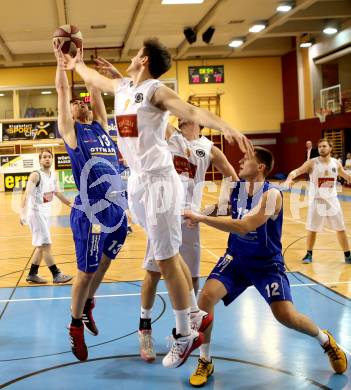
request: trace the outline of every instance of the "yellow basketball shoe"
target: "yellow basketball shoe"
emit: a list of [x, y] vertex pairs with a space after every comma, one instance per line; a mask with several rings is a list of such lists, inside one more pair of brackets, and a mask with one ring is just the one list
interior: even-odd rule
[[329, 341], [322, 346], [324, 350], [328, 355], [330, 363], [332, 367], [336, 373], [341, 374], [345, 372], [347, 368], [347, 358], [345, 353], [337, 344], [334, 338], [331, 334], [331, 333], [326, 330], [323, 330], [323, 334], [324, 333], [328, 336], [329, 340]]
[[213, 374], [214, 370], [214, 365], [211, 359], [211, 362], [207, 362], [207, 361], [199, 357], [198, 361], [198, 365], [196, 369], [189, 379], [190, 384], [195, 387], [200, 387], [206, 384], [208, 380], [209, 377]]

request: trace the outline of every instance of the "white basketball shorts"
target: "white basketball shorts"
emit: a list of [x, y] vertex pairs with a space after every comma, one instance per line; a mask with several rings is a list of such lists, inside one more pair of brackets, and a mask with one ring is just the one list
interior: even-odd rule
[[179, 177], [175, 170], [166, 175], [136, 174], [132, 174], [128, 181], [128, 198], [129, 208], [134, 222], [142, 226], [146, 232], [148, 239], [148, 249], [145, 257], [157, 260], [165, 260], [177, 254], [182, 241], [181, 226], [181, 207], [183, 200], [183, 186]]
[[29, 212], [27, 217], [27, 221], [31, 231], [32, 235], [32, 245], [36, 247], [47, 245], [52, 243], [50, 231], [49, 217], [41, 213], [33, 212]]
[[315, 232], [322, 232], [324, 227], [327, 227], [333, 230], [337, 231], [341, 231], [345, 230], [345, 227], [343, 215], [339, 200], [335, 197], [323, 199], [316, 198], [312, 200], [309, 204], [306, 227], [307, 230]]
[[[198, 224], [192, 228], [187, 227], [186, 223], [184, 220], [181, 225], [182, 229], [182, 243], [179, 249], [179, 253], [180, 253], [185, 262], [188, 266], [192, 277], [200, 277], [200, 228]], [[149, 243], [144, 261], [143, 268], [149, 271], [160, 272], [157, 264], [152, 257], [152, 254], [149, 250]]]

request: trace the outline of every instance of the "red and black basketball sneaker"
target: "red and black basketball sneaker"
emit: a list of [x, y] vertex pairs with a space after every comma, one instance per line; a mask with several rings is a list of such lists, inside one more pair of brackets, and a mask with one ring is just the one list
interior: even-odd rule
[[198, 310], [200, 311], [190, 313], [190, 316], [191, 328], [197, 331], [201, 332], [205, 332], [205, 331], [211, 324], [213, 320], [213, 315], [202, 310]]
[[95, 306], [95, 299], [90, 300], [89, 298], [86, 303], [83, 312], [82, 319], [85, 329], [91, 334], [95, 336], [97, 336], [99, 332], [95, 322], [93, 316], [92, 312]]
[[71, 342], [71, 348], [73, 353], [79, 361], [84, 361], [88, 359], [88, 349], [85, 343], [84, 336], [84, 327], [83, 325], [79, 327], [74, 326], [70, 325], [69, 328], [69, 334]]

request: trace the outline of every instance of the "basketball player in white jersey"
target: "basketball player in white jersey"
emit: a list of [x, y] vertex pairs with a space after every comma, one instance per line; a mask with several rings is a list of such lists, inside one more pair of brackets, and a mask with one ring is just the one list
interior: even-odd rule
[[131, 173], [128, 184], [128, 201], [133, 220], [144, 228], [148, 237], [148, 246], [146, 258], [154, 257], [165, 280], [176, 319], [176, 326], [172, 333], [173, 339], [171, 350], [163, 360], [163, 366], [170, 368], [178, 367], [185, 362], [192, 350], [202, 344], [203, 334], [190, 328], [190, 295], [191, 275], [180, 259], [179, 250], [182, 238], [181, 229], [181, 208], [183, 187], [179, 177], [174, 168], [172, 157], [165, 140], [165, 132], [168, 121], [169, 112], [177, 116], [223, 132], [228, 141], [237, 141], [243, 152], [253, 153], [253, 148], [247, 138], [210, 112], [193, 106], [185, 102], [173, 91], [165, 86], [157, 79], [171, 68], [171, 56], [167, 49], [156, 39], [144, 40], [143, 46], [132, 59], [127, 71], [129, 78], [122, 78], [119, 72], [105, 60], [100, 60], [99, 64], [105, 74], [113, 79], [107, 78], [85, 65], [79, 48], [75, 59], [66, 54], [66, 70], [75, 68], [85, 82], [99, 88], [105, 92], [115, 93], [115, 109], [119, 146], [122, 154], [130, 167]]
[[53, 161], [53, 156], [50, 150], [45, 149], [40, 153], [39, 159], [41, 170], [32, 172], [29, 177], [24, 195], [22, 199], [20, 218], [20, 222], [23, 226], [27, 222], [32, 233], [32, 244], [35, 248], [32, 258], [31, 268], [25, 281], [42, 285], [48, 281], [38, 275], [38, 270], [43, 257], [53, 277], [53, 283], [65, 283], [71, 280], [72, 276], [63, 274], [56, 265], [51, 252], [51, 246], [52, 242], [49, 225], [49, 218], [51, 211], [52, 200], [54, 195], [63, 203], [71, 207], [70, 201], [62, 194], [58, 191], [54, 174], [50, 171]]
[[[238, 176], [222, 151], [217, 147], [206, 137], [199, 135], [202, 127], [190, 121], [179, 119], [178, 124], [179, 130], [170, 125], [167, 126], [166, 138], [172, 155], [175, 168], [180, 177], [184, 187], [185, 197], [182, 208], [200, 211], [202, 195], [206, 172], [210, 164], [214, 164], [218, 171], [231, 181], [239, 181]], [[145, 275], [142, 288], [141, 301], [141, 311], [139, 327], [140, 357], [150, 363], [157, 357], [153, 347], [151, 324], [151, 313], [156, 294], [157, 285], [161, 275], [159, 268], [152, 258], [145, 258], [144, 263]], [[188, 287], [191, 292], [191, 306], [190, 319], [194, 318], [193, 314], [199, 314], [196, 297], [199, 287], [200, 265], [200, 232], [199, 225], [190, 228], [184, 220], [182, 220], [182, 244], [180, 248], [180, 254], [189, 268], [192, 278], [192, 285]]]
[[322, 231], [325, 224], [330, 228], [336, 231], [337, 238], [345, 256], [345, 263], [351, 264], [351, 258], [348, 240], [346, 233], [342, 210], [337, 195], [337, 177], [340, 176], [348, 182], [351, 182], [351, 175], [346, 172], [339, 161], [331, 157], [332, 143], [328, 140], [324, 138], [318, 142], [318, 151], [320, 156], [311, 159], [307, 161], [301, 166], [291, 172], [288, 176], [286, 184], [290, 186], [293, 180], [300, 175], [308, 173], [310, 178], [309, 195], [309, 203], [306, 227], [307, 231], [307, 252], [302, 261], [306, 265], [313, 261], [312, 255], [317, 233]]

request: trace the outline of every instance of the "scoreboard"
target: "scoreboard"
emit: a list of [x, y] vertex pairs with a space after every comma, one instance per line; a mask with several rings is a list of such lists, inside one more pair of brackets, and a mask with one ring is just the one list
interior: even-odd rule
[[192, 84], [220, 83], [224, 83], [224, 65], [217, 65], [213, 66], [192, 66], [188, 67], [189, 83]]
[[80, 91], [79, 96], [85, 103], [90, 103], [91, 99], [89, 92], [81, 92]]

